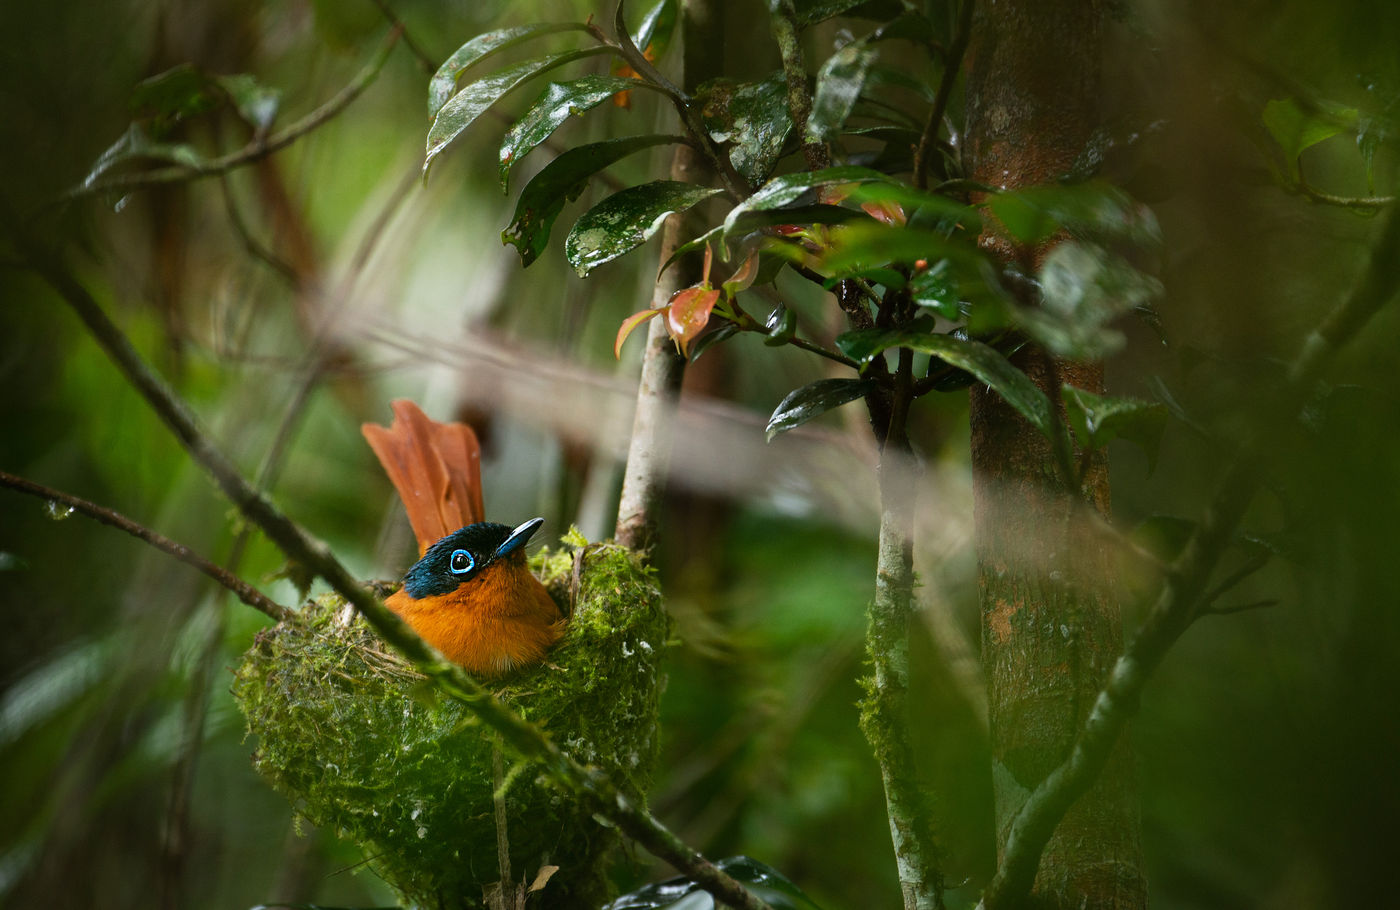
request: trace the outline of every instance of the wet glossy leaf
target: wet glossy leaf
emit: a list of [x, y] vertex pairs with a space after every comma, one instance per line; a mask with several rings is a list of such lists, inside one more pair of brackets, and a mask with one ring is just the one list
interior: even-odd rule
[[824, 187], [855, 183], [887, 182], [890, 178], [880, 172], [861, 167], [843, 166], [812, 172], [800, 172], [775, 177], [732, 210], [724, 222], [724, 235], [727, 241], [735, 229], [735, 223], [749, 213], [784, 208], [800, 202], [810, 204], [818, 201], [818, 190]]
[[691, 346], [689, 358], [690, 362], [694, 362], [710, 347], [726, 340], [739, 332], [739, 327], [734, 323], [727, 321], [717, 327], [702, 333]]
[[902, 347], [929, 354], [951, 365], [967, 371], [996, 391], [1017, 411], [1048, 437], [1053, 437], [1055, 430], [1054, 416], [1049, 399], [1019, 370], [994, 348], [980, 342], [942, 334], [930, 334], [896, 330], [868, 329], [847, 333], [836, 340], [839, 349], [858, 363], [862, 369], [886, 349]]
[[714, 85], [708, 87], [704, 115], [706, 128], [717, 143], [730, 142], [729, 157], [736, 170], [752, 184], [759, 184], [768, 178], [781, 153], [783, 146], [793, 127], [787, 103], [785, 82], [780, 72], [771, 75], [763, 81], [736, 86]]
[[1027, 244], [1040, 243], [1062, 229], [1078, 238], [1120, 241], [1142, 246], [1158, 246], [1161, 242], [1161, 232], [1154, 214], [1123, 191], [1103, 183], [1090, 182], [1082, 184], [1059, 186], [1039, 186], [993, 196], [984, 204], [1001, 222], [1014, 239]]
[[537, 101], [505, 134], [500, 151], [500, 177], [503, 189], [507, 189], [510, 170], [518, 161], [550, 136], [570, 116], [584, 113], [617, 93], [641, 84], [635, 79], [604, 75], [591, 75], [575, 80], [551, 83]]
[[825, 142], [834, 136], [844, 125], [863, 89], [868, 71], [876, 53], [865, 41], [854, 41], [839, 50], [824, 63], [818, 74], [811, 112], [807, 126], [807, 141]]
[[752, 251], [722, 285], [723, 292], [731, 298], [736, 294], [751, 287], [758, 276], [760, 256], [757, 251]]
[[758, 230], [789, 225], [846, 224], [854, 222], [868, 223], [875, 221], [869, 215], [859, 210], [836, 205], [815, 204], [789, 208], [745, 213], [729, 225], [732, 238], [739, 238]]
[[130, 101], [132, 109], [142, 116], [150, 119], [157, 135], [161, 135], [165, 128], [176, 121], [189, 118], [217, 108], [223, 101], [209, 76], [187, 62], [143, 80], [133, 89]]
[[666, 306], [643, 310], [633, 314], [623, 321], [616, 336], [614, 348], [615, 358], [620, 358], [620, 351], [626, 339], [636, 327], [665, 312]]
[[591, 47], [579, 50], [527, 60], [498, 71], [492, 75], [468, 84], [447, 101], [438, 112], [428, 133], [425, 160], [423, 169], [426, 173], [432, 161], [482, 113], [504, 95], [524, 82], [551, 69], [577, 60], [607, 52], [605, 47]]
[[867, 379], [836, 378], [819, 380], [789, 393], [778, 406], [770, 417], [765, 432], [766, 438], [770, 441], [777, 435], [797, 427], [828, 411], [858, 399], [876, 388], [875, 381]]
[[586, 25], [579, 23], [542, 23], [533, 25], [503, 29], [476, 36], [456, 50], [439, 68], [430, 81], [428, 97], [428, 112], [430, 117], [435, 117], [444, 105], [456, 92], [458, 79], [461, 73], [480, 60], [499, 51], [535, 37], [571, 30], [586, 30]]
[[934, 229], [950, 234], [955, 231], [961, 232], [969, 241], [981, 234], [982, 220], [977, 207], [968, 205], [939, 193], [918, 189], [907, 184], [891, 182], [885, 183], [870, 182], [854, 188], [848, 196], [848, 200], [863, 205], [869, 203], [896, 203], [907, 213], [907, 221], [911, 227]]
[[1147, 454], [1150, 465], [1155, 465], [1156, 457], [1168, 417], [1167, 408], [1162, 404], [1126, 398], [1103, 396], [1066, 385], [1060, 391], [1066, 407], [1070, 425], [1080, 444], [1086, 447], [1101, 448], [1116, 437], [1139, 444]]
[[765, 346], [776, 347], [785, 345], [793, 338], [797, 325], [795, 311], [781, 304], [770, 316], [765, 326], [770, 330], [764, 341]]
[[547, 246], [553, 224], [566, 202], [579, 196], [593, 175], [626, 156], [643, 149], [674, 141], [674, 136], [643, 136], [609, 140], [572, 148], [560, 155], [530, 180], [521, 193], [511, 225], [502, 234], [502, 242], [516, 246], [524, 267], [532, 264]]
[[195, 170], [201, 169], [207, 162], [193, 146], [181, 143], [154, 143], [139, 124], [133, 123], [118, 141], [104, 151], [82, 182], [82, 188], [91, 187], [109, 172], [125, 164], [135, 161], [150, 161], [182, 166]]
[[1104, 356], [1121, 346], [1124, 337], [1109, 325], [1120, 316], [1138, 307], [1146, 306], [1162, 294], [1162, 285], [1157, 279], [1138, 270], [1121, 257], [1095, 244], [1067, 242], [1057, 245], [1045, 259], [1038, 274], [1042, 300], [1041, 308], [1020, 311], [1016, 321], [1026, 332], [1053, 352], [1066, 357], [1095, 358]]
[[646, 241], [658, 230], [669, 214], [684, 210], [723, 191], [716, 188], [702, 187], [677, 181], [661, 180], [623, 190], [607, 198], [584, 214], [574, 226], [565, 242], [565, 256], [581, 277], [585, 276], [595, 267], [625, 254]]
[[975, 249], [963, 242], [951, 239], [938, 232], [888, 225], [869, 219], [862, 223], [848, 225], [831, 237], [828, 249], [821, 255], [820, 264], [825, 274], [835, 277], [844, 277], [897, 263], [912, 267], [919, 259], [931, 263], [945, 258], [968, 288], [981, 287], [976, 280], [986, 261]]
[[658, 59], [664, 54], [669, 45], [676, 20], [677, 0], [660, 0], [644, 14], [642, 21], [635, 34], [635, 44], [640, 48], [651, 52], [653, 60]]
[[1298, 174], [1297, 157], [1306, 149], [1355, 126], [1359, 117], [1357, 109], [1325, 102], [1318, 104], [1314, 110], [1306, 110], [1292, 98], [1268, 101], [1262, 113], [1262, 120], [1267, 130], [1283, 150], [1291, 174], [1295, 179]]
[[956, 320], [961, 317], [958, 294], [958, 286], [949, 259], [939, 259], [927, 267], [917, 271], [911, 276], [908, 286], [913, 303], [930, 310], [946, 319]]
[[671, 296], [666, 313], [668, 329], [672, 339], [683, 356], [687, 355], [690, 342], [698, 336], [708, 325], [711, 313], [721, 296], [721, 290], [702, 285], [680, 290]]

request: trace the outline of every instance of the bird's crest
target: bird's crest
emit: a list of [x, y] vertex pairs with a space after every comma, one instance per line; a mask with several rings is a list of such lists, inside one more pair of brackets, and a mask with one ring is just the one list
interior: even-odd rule
[[361, 426], [362, 432], [403, 501], [412, 528], [418, 541], [420, 556], [434, 543], [460, 528], [484, 520], [484, 512], [480, 471], [480, 448], [475, 433], [463, 423], [440, 423], [429, 418], [412, 401], [401, 399], [391, 403], [395, 418], [388, 428], [367, 422]]

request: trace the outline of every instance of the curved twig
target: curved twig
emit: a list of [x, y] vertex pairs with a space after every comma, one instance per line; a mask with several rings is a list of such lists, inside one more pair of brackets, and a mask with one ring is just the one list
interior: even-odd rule
[[289, 615], [289, 611], [240, 578], [196, 553], [189, 548], [158, 533], [119, 513], [95, 503], [0, 470], [0, 486], [56, 503], [87, 516], [103, 524], [122, 530], [196, 569], [233, 593], [244, 603], [260, 611], [275, 621], [280, 621]]

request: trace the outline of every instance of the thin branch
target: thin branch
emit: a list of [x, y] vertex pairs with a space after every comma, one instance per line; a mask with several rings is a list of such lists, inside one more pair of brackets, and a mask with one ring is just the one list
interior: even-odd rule
[[927, 187], [929, 161], [938, 147], [940, 128], [969, 43], [975, 0], [963, 0], [956, 33], [944, 61], [944, 68], [936, 95], [928, 116], [920, 142], [916, 150], [913, 166], [914, 185], [922, 190]]
[[801, 42], [796, 23], [796, 13], [792, 0], [779, 0], [771, 5], [771, 30], [780, 53], [787, 90], [788, 107], [794, 130], [802, 144], [803, 153], [809, 170], [822, 170], [830, 165], [830, 156], [825, 144], [809, 138], [807, 128], [812, 106], [812, 97], [808, 87], [808, 79]]
[[160, 534], [117, 512], [89, 501], [0, 470], [0, 485], [54, 503], [60, 503], [65, 507], [83, 514], [103, 524], [122, 530], [196, 569], [232, 592], [244, 603], [258, 610], [276, 621], [286, 618], [289, 612], [243, 580], [194, 552], [187, 547]]
[[883, 438], [879, 468], [880, 506], [881, 515], [875, 595], [868, 612], [867, 651], [872, 667], [861, 709], [861, 726], [880, 768], [893, 846], [905, 910], [934, 910], [943, 906], [943, 876], [937, 865], [941, 853], [933, 835], [933, 812], [917, 772], [909, 730], [909, 633], [914, 608], [913, 523], [915, 492], [913, 455], [905, 428], [912, 396], [913, 351], [902, 347], [895, 376], [889, 423]]
[[1374, 212], [1393, 204], [1397, 198], [1393, 196], [1352, 197], [1330, 194], [1315, 188], [1300, 175], [1296, 187], [1302, 195], [1315, 202], [1353, 209], [1364, 212]]
[[[1246, 442], [1225, 474], [1206, 514], [1167, 573], [1159, 597], [1100, 692], [1068, 757], [1027, 798], [1010, 826], [1000, 867], [985, 892], [980, 906], [988, 909], [1021, 906], [1032, 885], [1047, 841], [1072, 803], [1091, 786], [1107, 761], [1120, 732], [1137, 709], [1142, 689], [1173, 643], [1205, 609], [1210, 576], [1261, 482], [1257, 462], [1267, 446], [1262, 434]], [[1318, 372], [1340, 347], [1350, 340], [1380, 308], [1395, 296], [1400, 280], [1396, 257], [1400, 247], [1400, 213], [1390, 208], [1365, 272], [1350, 294], [1304, 342], [1292, 365], [1281, 399], [1294, 408], [1304, 401]]]
[[738, 173], [727, 154], [718, 148], [705, 126], [698, 109], [688, 94], [665, 77], [635, 45], [627, 31], [622, 15], [623, 3], [619, 0], [614, 21], [616, 40], [611, 41], [595, 26], [592, 32], [599, 40], [616, 49], [638, 76], [666, 95], [676, 109], [682, 124], [695, 145], [707, 158], [711, 167], [719, 177], [729, 195], [736, 201], [746, 198], [752, 191], [744, 177]]
[[461, 668], [443, 658], [347, 569], [323, 542], [312, 537], [252, 485], [211, 441], [185, 403], [148, 365], [87, 290], [28, 234], [18, 233], [13, 240], [38, 272], [77, 314], [112, 361], [235, 506], [289, 558], [323, 579], [362, 614], [373, 629], [450, 697], [462, 703], [523, 757], [538, 761], [549, 774], [644, 847], [688, 875], [718, 899], [744, 910], [767, 910], [768, 906], [682, 841], [602, 773], [581, 764], [559, 748], [544, 732], [502, 703]]
[[266, 157], [282, 149], [331, 120], [348, 106], [374, 81], [392, 49], [402, 35], [402, 27], [395, 27], [390, 31], [369, 63], [338, 93], [323, 105], [284, 130], [271, 137], [256, 136], [242, 149], [198, 164], [180, 165], [145, 171], [109, 180], [101, 180], [83, 184], [60, 197], [56, 202], [65, 202], [107, 192], [122, 193], [158, 185], [185, 182], [223, 174]]
[[418, 62], [421, 70], [430, 77], [435, 74], [441, 64], [423, 49], [407, 30], [405, 25], [385, 0], [372, 0], [387, 20], [395, 29], [401, 30], [405, 46]]
[[1229, 607], [1207, 607], [1198, 611], [1198, 616], [1213, 615], [1233, 615], [1239, 613], [1276, 606], [1280, 602], [1276, 599], [1264, 599]]
[[239, 209], [226, 174], [219, 174], [219, 182], [223, 199], [230, 223], [244, 248], [249, 255], [269, 266], [293, 289], [299, 289], [301, 285], [301, 278], [290, 264], [253, 236], [247, 223]]

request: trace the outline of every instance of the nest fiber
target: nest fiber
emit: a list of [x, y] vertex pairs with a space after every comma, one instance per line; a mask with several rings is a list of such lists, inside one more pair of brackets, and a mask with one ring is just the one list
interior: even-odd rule
[[[254, 764], [305, 818], [361, 845], [371, 867], [411, 905], [430, 910], [481, 907], [484, 890], [501, 879], [493, 796], [493, 751], [499, 741], [466, 707], [442, 695], [378, 638], [358, 614], [336, 595], [325, 595], [260, 636], [235, 673], [234, 692], [257, 739]], [[565, 636], [540, 665], [487, 686], [579, 761], [602, 769], [635, 798], [643, 798], [657, 751], [657, 708], [661, 685], [659, 659], [669, 628], [654, 580], [631, 552], [613, 545], [588, 546], [577, 573], [574, 553], [540, 554], [533, 567], [563, 605], [576, 598]], [[539, 766], [506, 752], [503, 789], [512, 879], [529, 882], [543, 866], [558, 866], [541, 896], [549, 907], [597, 906], [606, 896], [605, 853], [617, 838], [575, 796], [543, 777]]]

